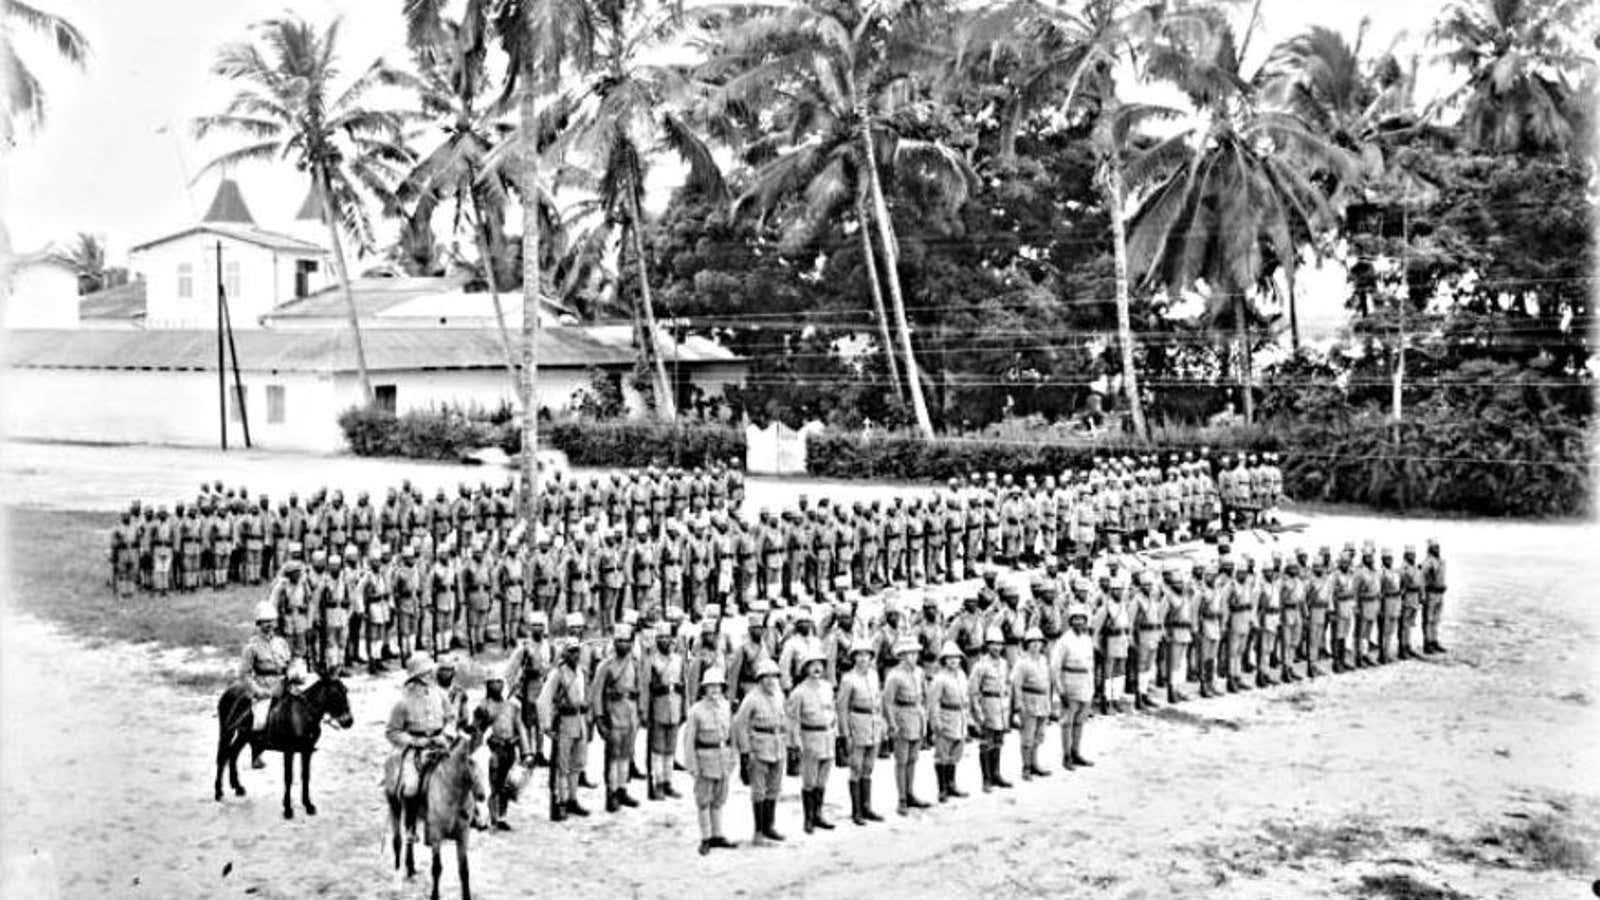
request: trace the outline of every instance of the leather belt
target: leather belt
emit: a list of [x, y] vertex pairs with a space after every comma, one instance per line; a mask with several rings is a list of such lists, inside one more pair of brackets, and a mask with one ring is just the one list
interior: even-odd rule
[[1110, 628], [1103, 631], [1108, 636], [1122, 636], [1128, 634], [1128, 628]]
[[831, 729], [829, 725], [820, 725], [802, 724], [801, 727], [803, 731], [810, 732], [824, 732]]
[[695, 745], [696, 749], [708, 750], [723, 749], [728, 746], [726, 742], [709, 742], [696, 740]]
[[965, 709], [965, 704], [950, 704], [941, 702], [940, 707], [942, 709], [950, 711], [960, 711]]
[[427, 730], [408, 729], [408, 734], [414, 737], [424, 737], [429, 738], [437, 736], [443, 733], [443, 728]]
[[756, 733], [765, 734], [777, 734], [777, 728], [772, 726], [762, 726], [757, 725], [751, 726], [751, 730]]
[[981, 694], [983, 697], [999, 699], [1003, 697], [1004, 693], [998, 692], [982, 691]]
[[852, 704], [850, 708], [850, 712], [861, 714], [871, 714], [875, 712], [874, 708], [870, 706], [857, 706]]
[[562, 704], [557, 707], [558, 714], [565, 716], [580, 715], [587, 711], [589, 705], [585, 704]]
[[897, 707], [908, 708], [919, 708], [922, 704], [918, 701], [912, 701], [896, 700], [893, 705]]
[[1024, 693], [1034, 695], [1047, 695], [1049, 690], [1040, 688], [1024, 686], [1022, 689]]
[[1157, 632], [1162, 631], [1164, 626], [1159, 624], [1146, 624], [1138, 627], [1141, 632], [1145, 632], [1152, 631]]
[[1088, 674], [1091, 670], [1085, 667], [1063, 667], [1063, 671], [1074, 674]]

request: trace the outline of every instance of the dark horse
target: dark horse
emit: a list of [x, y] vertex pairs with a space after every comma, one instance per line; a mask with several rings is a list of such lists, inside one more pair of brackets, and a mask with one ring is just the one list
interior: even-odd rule
[[442, 866], [440, 844], [447, 840], [455, 841], [458, 873], [463, 900], [471, 899], [468, 865], [468, 845], [470, 832], [479, 819], [478, 808], [487, 798], [487, 784], [482, 764], [473, 756], [481, 745], [485, 723], [480, 715], [424, 772], [422, 783], [415, 798], [401, 797], [399, 773], [392, 760], [384, 779], [396, 872], [401, 868], [403, 837], [405, 873], [408, 879], [415, 876], [414, 847], [418, 820], [424, 823], [424, 841], [431, 849], [432, 900], [438, 900]]
[[222, 801], [222, 771], [226, 768], [234, 794], [242, 796], [246, 793], [238, 778], [237, 757], [248, 743], [256, 750], [271, 750], [283, 753], [284, 777], [283, 816], [292, 820], [291, 792], [295, 753], [301, 756], [301, 801], [307, 815], [315, 815], [317, 810], [310, 797], [311, 756], [320, 737], [322, 721], [327, 718], [340, 728], [349, 728], [353, 722], [345, 685], [333, 674], [323, 674], [316, 682], [299, 694], [290, 693], [280, 700], [269, 717], [264, 739], [259, 739], [253, 728], [252, 700], [247, 688], [237, 684], [230, 686], [218, 701], [219, 730], [214, 788], [215, 800]]

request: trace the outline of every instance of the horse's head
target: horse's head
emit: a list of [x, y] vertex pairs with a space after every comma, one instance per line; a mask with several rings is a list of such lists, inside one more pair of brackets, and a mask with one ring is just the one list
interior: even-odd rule
[[316, 685], [306, 693], [315, 694], [314, 699], [323, 716], [330, 720], [339, 728], [348, 729], [353, 725], [353, 716], [349, 703], [347, 688], [336, 672], [328, 671], [321, 674]]

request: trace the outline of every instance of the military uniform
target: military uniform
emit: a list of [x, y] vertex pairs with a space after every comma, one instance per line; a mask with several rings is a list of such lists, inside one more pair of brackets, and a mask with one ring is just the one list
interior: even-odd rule
[[1019, 657], [1010, 672], [1011, 704], [1017, 716], [1019, 727], [1021, 770], [1024, 780], [1031, 780], [1034, 775], [1049, 775], [1038, 763], [1037, 752], [1044, 739], [1045, 729], [1052, 710], [1052, 697], [1050, 667], [1041, 650], [1044, 641], [1042, 632], [1036, 628], [1029, 631], [1024, 639], [1025, 651]]
[[658, 646], [651, 651], [646, 664], [646, 689], [648, 696], [646, 715], [648, 752], [655, 755], [651, 796], [678, 796], [671, 783], [674, 750], [676, 746], [679, 728], [685, 721], [684, 658], [670, 646], [664, 651]]
[[773, 829], [776, 803], [779, 796], [790, 728], [786, 701], [777, 680], [776, 663], [763, 659], [761, 684], [744, 694], [733, 722], [733, 739], [735, 748], [741, 755], [750, 787], [758, 837], [783, 840]]
[[923, 671], [914, 662], [905, 662], [906, 658], [921, 650], [915, 642], [903, 640], [895, 649], [902, 662], [890, 671], [884, 683], [883, 704], [888, 736], [893, 741], [899, 801], [897, 811], [903, 816], [909, 808], [922, 808], [928, 805], [914, 796], [915, 769], [921, 747], [927, 736], [927, 718]]
[[1422, 609], [1423, 653], [1442, 653], [1445, 649], [1438, 639], [1438, 631], [1446, 589], [1446, 569], [1439, 545], [1435, 540], [1428, 540], [1427, 552], [1421, 567], [1423, 579], [1424, 599]]
[[582, 664], [573, 665], [571, 659], [564, 659], [545, 680], [539, 696], [538, 707], [541, 726], [552, 737], [552, 764], [556, 769], [552, 781], [555, 795], [552, 804], [555, 820], [563, 819], [568, 815], [586, 815], [587, 811], [577, 804], [577, 790], [587, 756], [587, 740], [589, 725], [589, 694]]
[[[939, 798], [942, 803], [952, 797], [965, 797], [965, 793], [958, 790], [955, 783], [955, 770], [960, 761], [970, 726], [967, 678], [959, 662], [956, 666], [942, 665], [929, 684], [926, 702], [930, 731], [934, 740], [935, 768], [939, 789]], [[955, 643], [947, 643], [940, 651], [941, 664], [953, 659], [961, 661], [962, 653]]]
[[981, 732], [980, 757], [985, 793], [996, 787], [1011, 787], [1000, 774], [1000, 754], [1009, 725], [1011, 712], [1008, 668], [1004, 657], [996, 651], [1004, 644], [997, 630], [991, 628], [985, 639], [989, 652], [973, 664], [968, 685], [968, 698], [973, 723]]
[[[837, 716], [841, 741], [845, 744], [847, 761], [850, 770], [849, 785], [852, 807], [852, 819], [857, 825], [882, 819], [870, 809], [872, 774], [880, 741], [884, 738], [886, 726], [883, 719], [883, 698], [878, 673], [872, 665], [853, 666], [841, 676], [837, 693]], [[863, 656], [871, 654], [870, 645], [862, 644]]]
[[386, 727], [386, 738], [397, 751], [385, 769], [399, 779], [399, 793], [405, 797], [414, 797], [421, 787], [423, 764], [422, 751], [442, 745], [448, 714], [448, 703], [444, 690], [431, 680], [432, 669], [420, 670], [411, 665], [401, 699], [391, 708]]
[[806, 829], [808, 833], [815, 827], [829, 829], [833, 827], [822, 814], [828, 774], [835, 754], [836, 718], [834, 691], [821, 675], [821, 657], [812, 657], [818, 663], [817, 674], [802, 681], [788, 696], [787, 705], [790, 743], [800, 748], [802, 793], [806, 811]]
[[[605, 740], [606, 781], [608, 794], [607, 810], [614, 813], [619, 807], [638, 805], [626, 792], [639, 722], [639, 663], [630, 653], [623, 655], [614, 655], [601, 662], [595, 673], [591, 691], [590, 704], [594, 711], [597, 729]], [[619, 646], [632, 639], [631, 627], [619, 626], [613, 634], [615, 642]]]
[[[1052, 653], [1050, 665], [1061, 706], [1061, 725], [1062, 765], [1066, 769], [1089, 764], [1080, 754], [1081, 737], [1094, 697], [1093, 671], [1094, 659], [1094, 636], [1087, 630], [1088, 610], [1080, 602], [1067, 611], [1068, 629], [1057, 641]], [[1083, 629], [1073, 628], [1071, 624], [1075, 618], [1083, 620]]]
[[[728, 702], [721, 696], [714, 697], [703, 696], [689, 709], [683, 725], [682, 749], [687, 768], [695, 780], [694, 792], [696, 807], [701, 819], [701, 855], [713, 847], [730, 847], [735, 846], [722, 837], [721, 815], [727, 799], [730, 782], [736, 770], [736, 756], [733, 746], [733, 723]], [[713, 678], [710, 683], [717, 683], [718, 678]]]

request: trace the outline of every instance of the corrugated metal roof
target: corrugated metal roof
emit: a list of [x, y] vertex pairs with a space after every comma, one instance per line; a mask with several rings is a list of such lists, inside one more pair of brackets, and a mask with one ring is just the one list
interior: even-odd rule
[[146, 284], [143, 279], [137, 279], [129, 283], [84, 295], [79, 298], [79, 319], [130, 319], [145, 315], [147, 306]]
[[[206, 330], [103, 331], [97, 330], [11, 330], [4, 344], [6, 366], [17, 368], [53, 368], [207, 370], [216, 367], [216, 333]], [[500, 336], [496, 329], [362, 329], [369, 371], [502, 367], [505, 361]], [[240, 368], [253, 371], [354, 372], [355, 354], [348, 330], [321, 331], [236, 330], [235, 337]], [[541, 330], [538, 351], [540, 366], [573, 367], [633, 365], [633, 350], [599, 341], [585, 327], [552, 327]], [[718, 345], [702, 342], [707, 346], [679, 345], [677, 361], [688, 364], [737, 361], [737, 357]]]
[[285, 234], [242, 224], [227, 222], [205, 222], [172, 234], [155, 239], [130, 248], [130, 252], [137, 252], [195, 234], [214, 234], [281, 251], [319, 255], [328, 252], [322, 246]]
[[[467, 280], [464, 276], [439, 277], [359, 277], [351, 280], [351, 288], [359, 315], [363, 318], [379, 314], [396, 305], [428, 295], [459, 290]], [[267, 315], [271, 318], [299, 319], [304, 318], [344, 318], [348, 314], [341, 286], [336, 282], [307, 296], [288, 301], [276, 307]]]

